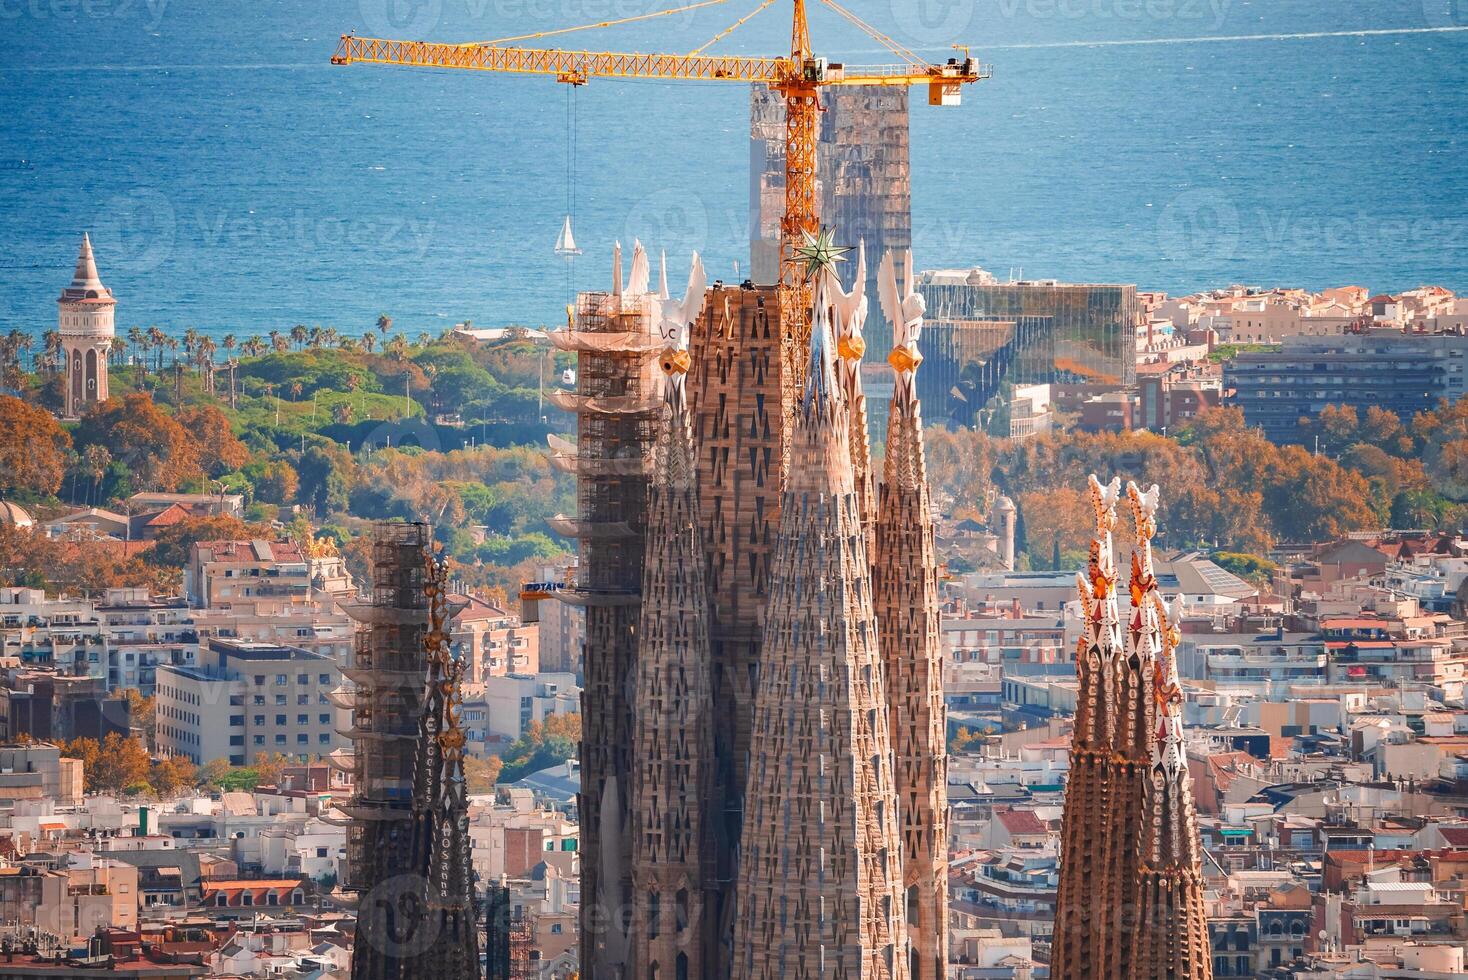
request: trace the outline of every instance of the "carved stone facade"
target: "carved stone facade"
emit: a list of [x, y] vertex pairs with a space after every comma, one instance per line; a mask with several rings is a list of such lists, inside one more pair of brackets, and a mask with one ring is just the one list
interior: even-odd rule
[[[579, 389], [554, 400], [581, 416], [574, 454], [563, 447], [556, 464], [577, 474], [580, 511], [552, 525], [582, 541], [581, 569], [563, 596], [587, 613], [582, 810], [582, 900], [597, 909], [584, 919], [582, 975], [593, 978], [863, 977], [941, 976], [946, 946], [946, 799], [936, 568], [916, 405], [909, 383], [903, 406], [912, 408], [887, 524], [884, 625], [875, 604], [877, 505], [858, 370], [866, 299], [860, 285], [845, 293], [828, 264], [815, 273], [810, 347], [792, 366], [777, 287], [704, 285], [699, 266], [682, 301], [646, 293], [645, 259], [634, 258], [631, 284], [579, 300], [575, 329], [551, 333], [554, 344], [578, 353]], [[921, 298], [908, 294], [893, 308], [910, 326], [921, 323]], [[790, 395], [796, 376], [811, 376], [798, 410]], [[899, 359], [909, 378], [919, 359], [914, 343]], [[669, 379], [661, 394], [651, 375], [660, 366]], [[637, 309], [615, 322], [602, 309]], [[888, 677], [902, 680], [889, 698]]]
[[884, 677], [871, 594], [866, 535], [852, 477], [846, 412], [835, 382], [829, 328], [820, 312], [819, 285], [807, 383], [792, 438], [790, 475], [782, 497], [782, 521], [775, 547], [755, 712], [740, 858], [732, 976], [742, 978], [905, 978], [909, 976], [897, 804]]
[[1183, 746], [1181, 696], [1173, 654], [1178, 634], [1158, 595], [1150, 544], [1155, 528], [1157, 487], [1144, 494], [1131, 484], [1126, 492], [1135, 527], [1126, 640], [1121, 638], [1112, 537], [1121, 482], [1102, 485], [1092, 476], [1090, 486], [1096, 521], [1087, 574], [1078, 581], [1086, 625], [1077, 650], [1079, 693], [1065, 806], [1061, 868], [1051, 974], [1059, 980], [1087, 978], [1211, 980], [1211, 959], [1202, 894], [1198, 834]]
[[727, 286], [715, 283], [689, 336], [690, 367], [686, 382], [694, 437], [710, 611], [711, 679], [714, 703], [720, 707], [714, 721], [715, 781], [709, 816], [714, 852], [713, 878], [719, 885], [710, 910], [710, 950], [717, 950], [723, 967], [712, 976], [729, 976], [728, 950], [734, 922], [734, 885], [753, 712], [753, 699], [764, 629], [772, 548], [780, 520], [780, 471], [785, 415], [782, 406], [785, 373], [781, 353], [778, 290], [772, 286]]
[[920, 408], [910, 386], [900, 386], [891, 403], [884, 474], [876, 516], [873, 588], [887, 688], [903, 849], [903, 872], [913, 980], [943, 980], [947, 976], [948, 880], [946, 713], [943, 692], [943, 661], [935, 545], [922, 441]]
[[707, 823], [714, 762], [708, 609], [698, 485], [682, 372], [675, 369], [668, 378], [666, 411], [658, 441], [650, 494], [639, 653], [634, 698], [635, 731], [632, 794], [632, 879], [634, 902], [631, 936], [631, 977], [700, 978], [714, 961], [705, 909], [715, 904], [704, 891], [716, 887], [704, 874], [711, 865]]

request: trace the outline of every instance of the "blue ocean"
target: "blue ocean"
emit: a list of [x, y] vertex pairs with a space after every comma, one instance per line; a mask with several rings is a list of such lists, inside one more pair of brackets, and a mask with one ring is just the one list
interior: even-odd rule
[[[693, 248], [726, 280], [748, 264], [748, 91], [738, 84], [596, 81], [576, 91], [547, 79], [328, 64], [340, 33], [480, 41], [657, 12], [675, 0], [0, 0], [0, 331], [50, 328], [83, 231], [92, 232], [101, 273], [119, 299], [118, 325], [247, 335], [304, 323], [360, 334], [384, 311], [411, 336], [466, 320], [483, 325], [556, 322], [569, 290], [609, 283], [610, 242], [635, 238], [667, 251], [676, 286]], [[1468, 292], [1468, 0], [850, 0], [848, 7], [905, 46], [942, 58], [960, 41], [995, 69], [993, 79], [968, 88], [961, 108], [931, 108], [915, 97], [912, 124], [913, 218], [919, 267], [983, 266], [1001, 275], [1129, 282], [1179, 293], [1236, 282], [1401, 289], [1429, 282]], [[693, 51], [757, 4], [732, 1], [623, 26], [525, 43], [623, 50]], [[817, 52], [852, 64], [889, 62], [892, 56], [818, 0], [811, 0], [811, 30]], [[748, 54], [788, 52], [790, 5], [780, 0], [712, 50]], [[551, 250], [573, 196], [577, 239], [586, 252], [570, 269]]]

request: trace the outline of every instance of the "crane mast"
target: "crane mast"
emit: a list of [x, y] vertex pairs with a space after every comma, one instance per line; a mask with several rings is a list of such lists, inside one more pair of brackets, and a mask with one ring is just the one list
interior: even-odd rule
[[[725, 81], [766, 84], [782, 94], [786, 106], [785, 211], [781, 221], [780, 278], [782, 333], [788, 352], [809, 342], [810, 288], [794, 252], [806, 237], [818, 231], [817, 158], [820, 89], [829, 86], [928, 86], [930, 105], [957, 105], [962, 86], [991, 76], [991, 70], [967, 55], [933, 65], [870, 26], [832, 0], [821, 0], [903, 59], [901, 64], [866, 67], [847, 66], [816, 57], [812, 51], [804, 0], [793, 0], [791, 47], [789, 56], [753, 57], [702, 54], [634, 53], [506, 46], [498, 42], [448, 43], [342, 36], [332, 64], [380, 64], [555, 76], [557, 81], [579, 86], [594, 78]], [[788, 358], [799, 382], [805, 359]], [[547, 31], [533, 37], [565, 32]], [[755, 12], [774, 1], [766, 0]]]

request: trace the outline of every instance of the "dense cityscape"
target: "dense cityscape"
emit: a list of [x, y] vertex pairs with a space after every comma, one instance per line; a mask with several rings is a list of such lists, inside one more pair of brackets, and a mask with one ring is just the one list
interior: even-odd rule
[[[1468, 945], [1468, 301], [1443, 286], [1213, 284], [1181, 297], [1137, 283], [1076, 283], [987, 272], [966, 250], [913, 257], [910, 99], [948, 106], [990, 70], [964, 55], [878, 83], [804, 52], [804, 75], [751, 79], [748, 274], [727, 281], [654, 243], [576, 242], [569, 213], [554, 251], [596, 282], [534, 325], [469, 323], [411, 336], [395, 324], [389, 295], [374, 322], [232, 326], [203, 306], [191, 329], [135, 324], [87, 227], [55, 270], [57, 321], [0, 332], [0, 977], [581, 978], [867, 977], [952, 980], [1465, 977]], [[335, 63], [434, 64], [457, 47], [347, 37]], [[776, 69], [734, 57], [712, 71]], [[576, 85], [585, 66], [548, 65]]]

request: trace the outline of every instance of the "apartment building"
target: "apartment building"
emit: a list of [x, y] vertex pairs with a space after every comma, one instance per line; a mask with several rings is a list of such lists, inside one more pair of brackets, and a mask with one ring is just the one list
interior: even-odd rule
[[159, 750], [169, 754], [182, 754], [201, 764], [223, 757], [234, 765], [244, 765], [256, 755], [279, 753], [303, 762], [329, 753], [346, 743], [337, 730], [348, 726], [329, 696], [342, 682], [336, 660], [292, 646], [213, 638], [202, 649], [198, 665], [160, 667], [157, 708], [157, 738]]

